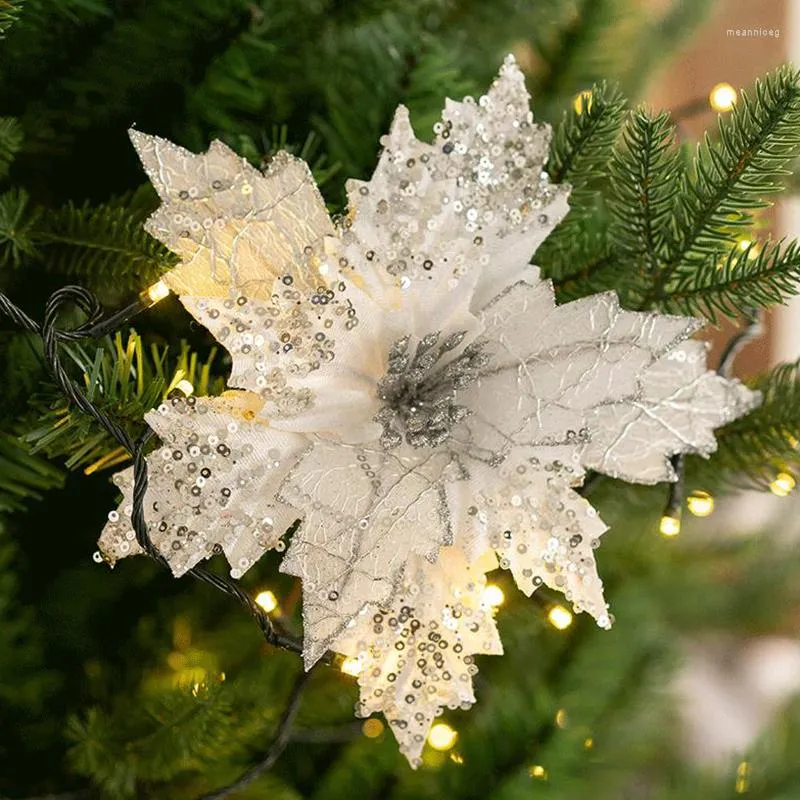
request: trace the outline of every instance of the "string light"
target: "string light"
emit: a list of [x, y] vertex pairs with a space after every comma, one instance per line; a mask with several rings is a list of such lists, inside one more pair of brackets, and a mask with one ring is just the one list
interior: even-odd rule
[[748, 761], [741, 761], [737, 767], [735, 788], [736, 794], [742, 794], [747, 792], [749, 787], [750, 765]]
[[561, 708], [557, 712], [555, 716], [555, 723], [557, 727], [562, 728], [566, 727], [568, 717], [567, 713], [565, 709]]
[[439, 751], [446, 751], [451, 749], [455, 744], [459, 734], [451, 727], [445, 723], [438, 723], [433, 725], [428, 735], [427, 740], [432, 748]]
[[364, 736], [368, 738], [377, 738], [384, 732], [384, 724], [378, 718], [370, 718], [364, 722], [361, 729]]
[[355, 677], [359, 675], [363, 670], [363, 664], [358, 658], [348, 657], [345, 658], [340, 667], [341, 672], [347, 675]]
[[452, 752], [449, 757], [452, 762], [458, 765], [463, 765], [464, 759], [462, 755], [457, 752]]
[[709, 104], [714, 111], [721, 112], [727, 112], [732, 110], [737, 100], [737, 91], [728, 83], [723, 82], [715, 85], [712, 89], [709, 96]]
[[548, 620], [552, 626], [558, 630], [565, 630], [570, 627], [573, 621], [573, 615], [566, 607], [559, 605], [555, 605], [548, 611]]
[[673, 537], [679, 535], [681, 528], [681, 519], [676, 516], [666, 515], [661, 518], [659, 529], [661, 534], [666, 537]]
[[590, 90], [584, 90], [573, 97], [573, 108], [577, 114], [581, 114], [591, 109], [592, 93]]
[[193, 394], [194, 390], [194, 386], [189, 380], [185, 379], [181, 379], [175, 384], [174, 389], [178, 390], [187, 397], [189, 397]]
[[594, 739], [591, 737], [587, 737], [584, 741], [584, 748], [588, 750], [592, 749], [594, 746]]
[[715, 505], [715, 501], [712, 495], [707, 492], [700, 490], [696, 490], [691, 493], [687, 499], [687, 506], [690, 513], [697, 517], [708, 517], [714, 511]]
[[781, 472], [776, 475], [775, 479], [771, 482], [769, 487], [771, 492], [778, 497], [786, 497], [793, 491], [796, 486], [796, 480], [790, 473]]
[[547, 780], [548, 775], [546, 769], [541, 765], [537, 764], [529, 767], [528, 772], [531, 777], [542, 780]]
[[278, 607], [278, 600], [273, 592], [269, 590], [264, 590], [257, 594], [255, 601], [262, 609], [268, 613], [275, 611]]
[[505, 598], [504, 594], [501, 588], [494, 584], [488, 584], [485, 588], [482, 594], [482, 601], [484, 605], [494, 608], [501, 606], [504, 602]]
[[149, 301], [150, 305], [154, 305], [167, 297], [170, 293], [170, 289], [164, 281], [160, 280], [149, 287], [144, 293]]

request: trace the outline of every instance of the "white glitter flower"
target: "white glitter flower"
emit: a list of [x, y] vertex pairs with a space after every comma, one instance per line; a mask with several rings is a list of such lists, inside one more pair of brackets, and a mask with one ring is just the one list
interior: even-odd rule
[[[706, 370], [703, 345], [685, 340], [700, 326], [696, 319], [623, 311], [611, 292], [556, 306], [551, 286], [528, 261], [566, 212], [568, 187], [551, 185], [544, 171], [551, 129], [533, 122], [522, 74], [509, 57], [488, 93], [478, 101], [448, 102], [432, 145], [415, 139], [405, 108], [399, 108], [372, 180], [348, 182], [349, 214], [334, 227], [305, 164], [281, 152], [263, 175], [218, 142], [198, 157], [162, 139], [132, 132], [133, 141], [163, 202], [146, 228], [181, 257], [181, 264], [164, 278], [188, 310], [231, 352], [233, 364], [227, 396], [167, 406], [147, 418], [167, 444], [149, 458], [151, 482], [145, 509], [152, 537], [178, 575], [221, 547], [237, 576], [272, 546], [295, 515], [303, 520], [284, 558], [281, 569], [303, 579], [304, 657], [308, 667], [331, 648], [362, 660], [361, 710], [385, 712], [409, 758], [416, 760], [432, 719], [442, 706], [471, 704], [472, 654], [501, 651], [491, 615], [479, 606], [485, 571], [499, 560], [527, 595], [544, 582], [607, 627], [610, 623], [593, 552], [606, 527], [575, 489], [589, 468], [642, 483], [673, 479], [668, 457], [676, 453], [714, 451], [713, 429], [749, 410], [757, 395]], [[101, 548], [111, 561], [134, 552], [127, 499], [102, 534]], [[432, 632], [441, 658], [425, 658]]]

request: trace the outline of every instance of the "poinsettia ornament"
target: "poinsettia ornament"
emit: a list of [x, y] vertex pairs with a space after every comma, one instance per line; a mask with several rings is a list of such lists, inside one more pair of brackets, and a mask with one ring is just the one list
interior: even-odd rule
[[[432, 144], [416, 139], [405, 108], [399, 107], [372, 179], [347, 183], [349, 214], [333, 225], [307, 165], [283, 152], [261, 173], [217, 141], [201, 156], [158, 138], [132, 131], [134, 145], [163, 202], [145, 227], [182, 259], [164, 279], [191, 314], [232, 354], [231, 390], [221, 397], [169, 403], [147, 417], [165, 444], [147, 459], [152, 479], [145, 506], [150, 535], [178, 574], [221, 549], [237, 577], [267, 549], [284, 545], [279, 535], [294, 517], [303, 519], [284, 556], [281, 569], [302, 579], [305, 666], [332, 649], [360, 659], [361, 712], [383, 711], [411, 762], [417, 764], [428, 727], [442, 707], [470, 705], [474, 654], [501, 652], [494, 621], [481, 599], [486, 572], [500, 562], [527, 595], [545, 583], [608, 628], [610, 620], [593, 554], [606, 526], [577, 491], [588, 468], [641, 483], [675, 479], [668, 459], [678, 453], [714, 451], [713, 429], [743, 414], [759, 401], [755, 393], [706, 369], [703, 345], [688, 339], [701, 325], [696, 319], [622, 310], [614, 293], [598, 294], [560, 306], [529, 259], [567, 212], [568, 187], [551, 184], [545, 171], [551, 129], [534, 123], [522, 74], [509, 56], [486, 96], [447, 104]], [[128, 496], [101, 535], [101, 549], [110, 561], [135, 552]], [[123, 473], [119, 483], [129, 493], [130, 477]]]

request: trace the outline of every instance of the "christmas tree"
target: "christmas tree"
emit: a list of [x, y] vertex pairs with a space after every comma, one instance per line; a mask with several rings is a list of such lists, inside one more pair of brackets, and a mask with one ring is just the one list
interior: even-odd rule
[[[131, 0], [0, 0], [0, 307], [0, 417], [0, 795], [127, 798], [268, 797], [517, 798], [723, 798], [739, 793], [778, 800], [800, 794], [800, 715], [789, 706], [751, 753], [743, 753], [722, 772], [707, 774], [684, 760], [670, 684], [680, 659], [679, 638], [707, 628], [742, 635], [784, 630], [797, 606], [797, 555], [771, 535], [724, 541], [679, 533], [684, 506], [700, 517], [711, 512], [715, 495], [746, 486], [787, 494], [794, 488], [800, 419], [797, 365], [783, 365], [746, 381], [763, 395], [760, 407], [717, 430], [717, 451], [672, 459], [678, 482], [638, 487], [596, 474], [582, 488], [611, 530], [600, 551], [606, 594], [617, 620], [610, 631], [601, 630], [546, 586], [525, 599], [506, 571], [490, 573], [485, 602], [494, 609], [506, 655], [480, 659], [473, 710], [448, 710], [431, 730], [419, 770], [410, 769], [382, 716], [354, 720], [359, 664], [334, 656], [305, 676], [296, 651], [301, 631], [301, 583], [278, 570], [279, 554], [270, 551], [240, 578], [267, 637], [243, 606], [208, 583], [230, 587], [221, 558], [208, 563], [205, 581], [175, 580], [157, 559], [126, 559], [112, 572], [91, 562], [95, 542], [120, 494], [109, 475], [132, 461], [124, 442], [146, 434], [145, 412], [176, 396], [218, 397], [228, 384], [232, 358], [158, 282], [179, 264], [176, 255], [142, 228], [160, 201], [141, 170], [125, 131], [132, 125], [201, 153], [217, 138], [258, 168], [269, 168], [281, 150], [307, 161], [333, 215], [346, 213], [345, 180], [369, 178], [398, 103], [408, 107], [417, 137], [430, 142], [445, 97], [481, 96], [507, 52], [515, 52], [534, 100], [535, 119], [554, 125], [545, 167], [550, 183], [571, 185], [569, 212], [536, 251], [534, 260], [563, 303], [613, 289], [624, 309], [737, 320], [741, 328], [719, 367], [727, 375], [738, 345], [754, 330], [759, 310], [790, 298], [800, 281], [800, 252], [795, 242], [754, 241], [758, 214], [784, 186], [800, 147], [800, 75], [790, 67], [779, 68], [742, 94], [698, 148], [680, 140], [672, 117], [641, 104], [650, 78], [702, 20], [708, 3], [675, 1], [654, 12], [631, 0], [539, 4], [442, 0], [360, 3]], [[52, 349], [33, 328], [50, 294], [69, 283], [89, 288], [111, 317], [102, 335], [66, 337], [58, 346], [62, 366], [96, 411], [94, 418], [68, 399], [53, 372]], [[84, 324], [81, 310], [64, 306], [57, 325], [66, 331]], [[98, 414], [120, 426], [116, 438], [98, 422]]]

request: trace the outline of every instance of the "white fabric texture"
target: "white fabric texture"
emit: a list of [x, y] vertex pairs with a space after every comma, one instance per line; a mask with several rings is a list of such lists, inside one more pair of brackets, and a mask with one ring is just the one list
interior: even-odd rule
[[[164, 278], [188, 310], [232, 355], [231, 396], [165, 406], [147, 417], [166, 444], [149, 458], [151, 481], [146, 507], [150, 535], [178, 575], [221, 547], [238, 577], [269, 547], [281, 547], [280, 527], [302, 518], [281, 566], [303, 582], [305, 663], [309, 667], [330, 649], [361, 659], [361, 712], [383, 711], [409, 758], [416, 763], [430, 723], [442, 707], [472, 703], [472, 655], [501, 652], [492, 614], [480, 604], [485, 572], [500, 562], [527, 595], [544, 583], [608, 628], [610, 619], [593, 555], [606, 526], [576, 490], [588, 469], [643, 483], [674, 479], [668, 460], [674, 453], [714, 451], [714, 429], [749, 410], [759, 398], [740, 384], [707, 371], [702, 345], [687, 340], [700, 323], [689, 318], [625, 311], [611, 292], [556, 306], [552, 286], [529, 263], [536, 249], [567, 212], [568, 187], [551, 184], [545, 171], [551, 129], [533, 121], [523, 75], [509, 56], [485, 97], [448, 102], [432, 144], [416, 140], [405, 108], [398, 110], [371, 180], [348, 182], [349, 213], [334, 226], [306, 164], [282, 152], [263, 174], [216, 141], [205, 155], [195, 155], [159, 138], [133, 131], [132, 140], [163, 202], [146, 228], [181, 257], [181, 264]], [[138, 552], [130, 528], [130, 474], [118, 479], [126, 496], [100, 540], [109, 561]], [[418, 648], [424, 634], [446, 631], [449, 649], [442, 662], [419, 665], [397, 655], [396, 646]], [[188, 547], [183, 528], [196, 533]]]

